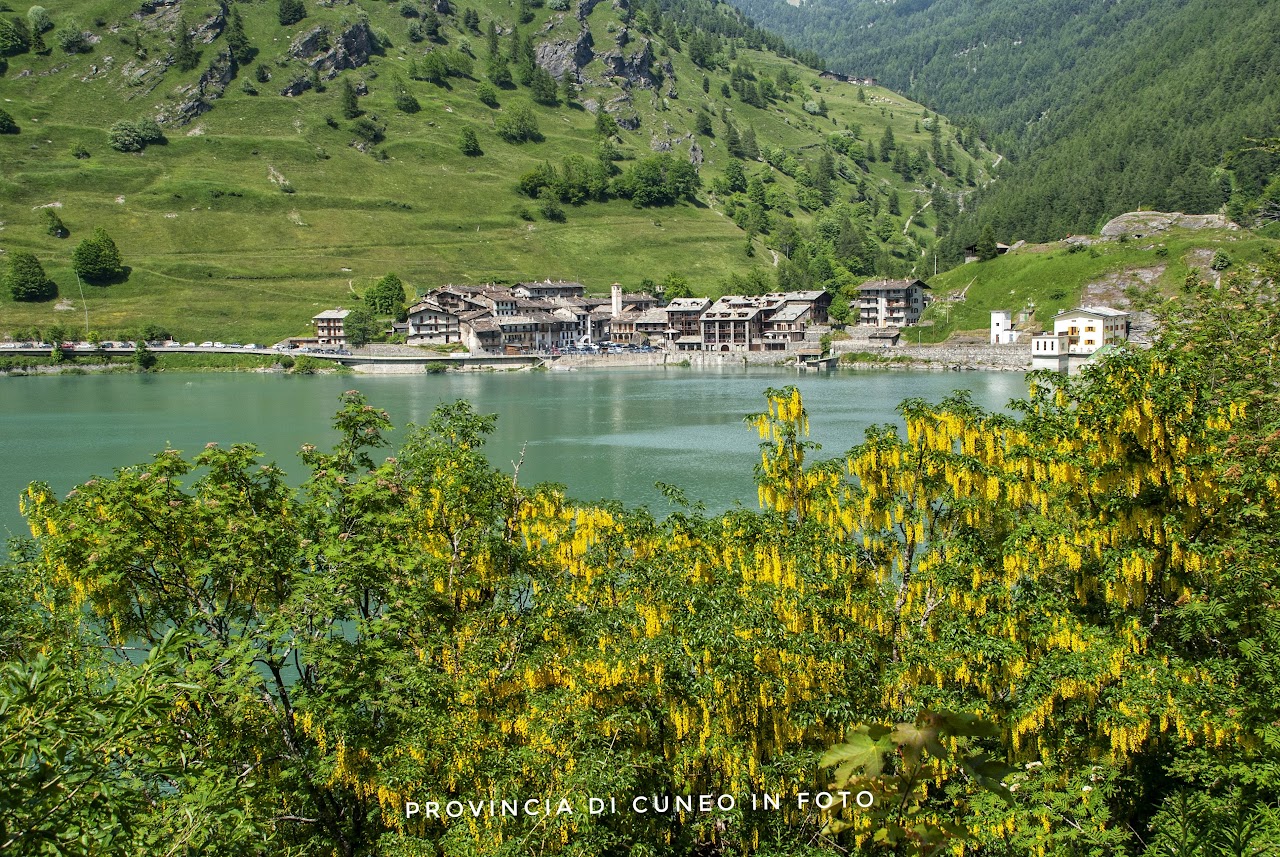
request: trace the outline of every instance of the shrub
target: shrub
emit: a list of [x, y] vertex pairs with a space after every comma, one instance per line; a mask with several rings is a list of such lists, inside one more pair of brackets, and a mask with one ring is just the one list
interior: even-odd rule
[[61, 238], [65, 238], [69, 236], [69, 231], [61, 220], [59, 215], [52, 208], [46, 208], [42, 210], [42, 218], [45, 224], [46, 233], [52, 237]]
[[323, 369], [327, 368], [326, 362], [318, 358], [312, 357], [308, 355], [302, 355], [293, 360], [292, 370], [292, 374], [312, 375]]
[[394, 103], [397, 110], [408, 114], [412, 114], [417, 112], [421, 109], [421, 105], [415, 97], [404, 88], [400, 88], [396, 93]]
[[54, 25], [47, 11], [44, 7], [36, 5], [29, 8], [27, 15], [28, 25], [33, 33], [42, 33], [53, 29]]
[[483, 154], [476, 135], [474, 131], [470, 128], [464, 128], [460, 135], [459, 148], [462, 154], [471, 157], [479, 156]]
[[148, 144], [161, 142], [165, 140], [163, 133], [159, 126], [153, 119], [144, 118], [135, 121], [121, 120], [112, 125], [108, 132], [109, 144], [118, 151], [125, 152], [133, 152], [142, 151]]
[[539, 203], [539, 210], [543, 217], [550, 221], [562, 223], [565, 219], [565, 214], [556, 195], [551, 188], [545, 187], [540, 190], [538, 195]]
[[1213, 270], [1218, 271], [1224, 270], [1232, 265], [1232, 258], [1224, 251], [1220, 249], [1215, 252], [1210, 266]]
[[91, 50], [91, 46], [80, 24], [73, 19], [69, 19], [65, 24], [56, 34], [55, 38], [59, 46], [67, 53], [84, 53]]
[[18, 133], [20, 129], [13, 117], [6, 111], [0, 108], [0, 134], [14, 134]]
[[482, 82], [477, 86], [476, 93], [477, 97], [480, 102], [492, 108], [497, 108], [499, 105], [496, 88], [490, 82]]
[[375, 122], [371, 119], [367, 117], [361, 117], [352, 124], [351, 130], [358, 137], [368, 143], [377, 143], [384, 139], [385, 127]]
[[541, 134], [532, 108], [526, 104], [518, 104], [511, 107], [506, 114], [500, 117], [496, 122], [495, 129], [500, 136], [509, 143], [517, 144], [525, 142], [540, 142], [544, 138]]

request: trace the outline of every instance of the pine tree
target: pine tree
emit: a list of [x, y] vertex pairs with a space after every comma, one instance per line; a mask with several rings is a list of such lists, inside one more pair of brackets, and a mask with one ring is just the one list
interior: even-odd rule
[[18, 134], [20, 129], [13, 117], [6, 111], [0, 108], [0, 134]]
[[353, 119], [359, 116], [362, 112], [359, 106], [358, 99], [355, 89], [349, 78], [344, 77], [341, 98], [341, 105], [344, 118], [349, 119]]
[[189, 71], [193, 69], [199, 64], [200, 54], [195, 49], [193, 40], [185, 18], [181, 18], [178, 23], [175, 44], [174, 64], [180, 71]]
[[[228, 50], [234, 63], [238, 66], [244, 66], [251, 61], [254, 53], [245, 33], [241, 16], [238, 6], [232, 4], [228, 20], [228, 24], [224, 36]], [[258, 82], [267, 82], [260, 78]]]
[[278, 11], [278, 20], [281, 26], [289, 26], [303, 20], [306, 16], [306, 11], [303, 0], [280, 0]]
[[490, 56], [487, 65], [486, 76], [496, 87], [509, 88], [514, 85], [508, 61], [501, 53], [495, 53]]
[[417, 99], [409, 92], [403, 81], [396, 77], [393, 82], [394, 90], [394, 104], [397, 110], [409, 114], [417, 113], [422, 107]]
[[727, 123], [723, 137], [726, 148], [730, 155], [737, 158], [743, 157], [741, 138], [737, 130], [732, 123]]
[[487, 52], [490, 57], [496, 56], [500, 49], [497, 31], [495, 23], [491, 20], [488, 25], [486, 32], [486, 40]]
[[555, 105], [557, 101], [557, 86], [554, 78], [544, 69], [539, 66], [534, 66], [529, 84], [532, 96], [535, 102], [546, 105]]
[[40, 301], [49, 300], [57, 296], [57, 286], [46, 275], [39, 261], [33, 254], [23, 251], [10, 251], [5, 285], [14, 301]]
[[996, 258], [998, 251], [994, 230], [991, 224], [989, 222], [983, 226], [979, 240], [976, 246], [976, 254], [979, 261], [987, 261]]
[[741, 135], [741, 147], [742, 157], [747, 159], [754, 160], [759, 159], [760, 153], [753, 126], [748, 125], [743, 131]]
[[891, 127], [886, 125], [880, 144], [880, 158], [882, 162], [888, 162], [892, 159], [896, 145], [894, 135]]

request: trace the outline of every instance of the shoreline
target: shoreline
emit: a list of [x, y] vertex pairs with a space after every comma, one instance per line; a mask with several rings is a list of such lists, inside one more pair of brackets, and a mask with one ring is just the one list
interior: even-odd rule
[[[569, 371], [623, 368], [687, 368], [691, 369], [769, 366], [803, 372], [888, 370], [930, 372], [959, 371], [1030, 372], [1030, 355], [1021, 347], [940, 344], [869, 349], [853, 347], [854, 343], [838, 341], [832, 344], [831, 357], [838, 358], [834, 366], [800, 368], [794, 353], [762, 352], [664, 352], [535, 356], [541, 363], [516, 366], [463, 364], [462, 355], [441, 359], [442, 355], [423, 354], [420, 362], [401, 352], [393, 357], [380, 349], [357, 353], [341, 361], [306, 355], [260, 354], [156, 354], [157, 366], [143, 371], [134, 366], [131, 353], [72, 357], [56, 364], [49, 357], [0, 357], [0, 377], [107, 374], [151, 374], [199, 372], [242, 372], [280, 374], [419, 375], [423, 374], [528, 371]], [[301, 372], [295, 362], [302, 357], [310, 357]], [[475, 358], [484, 362], [484, 354]]]

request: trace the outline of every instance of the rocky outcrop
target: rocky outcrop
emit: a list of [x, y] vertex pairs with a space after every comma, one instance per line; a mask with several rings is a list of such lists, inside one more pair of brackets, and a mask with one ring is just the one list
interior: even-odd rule
[[580, 0], [576, 9], [576, 17], [578, 21], [584, 23], [600, 0]]
[[1102, 229], [1101, 236], [1106, 239], [1116, 239], [1122, 236], [1138, 238], [1162, 232], [1172, 228], [1195, 229], [1221, 229], [1236, 230], [1240, 227], [1221, 215], [1189, 215], [1181, 213], [1171, 213], [1138, 211], [1123, 214], [1109, 221]]
[[193, 41], [197, 43], [210, 44], [222, 33], [225, 28], [229, 11], [224, 2], [217, 12], [207, 18], [193, 33]]
[[623, 78], [625, 87], [636, 85], [644, 87], [651, 87], [655, 84], [652, 72], [653, 55], [650, 42], [646, 39], [638, 41], [638, 49], [625, 53], [620, 48], [596, 55], [610, 75]]
[[212, 108], [213, 102], [222, 96], [226, 88], [234, 78], [235, 68], [228, 50], [219, 50], [196, 84], [179, 88], [181, 99], [177, 105], [166, 109], [156, 116], [156, 121], [163, 124], [185, 125]]
[[583, 29], [574, 40], [565, 39], [537, 44], [535, 48], [536, 63], [557, 79], [561, 79], [567, 74], [571, 75], [571, 80], [578, 81], [580, 77], [580, 70], [594, 59], [592, 35], [588, 29]]
[[623, 93], [608, 102], [604, 107], [605, 111], [613, 118], [620, 128], [627, 130], [635, 130], [640, 127], [640, 117], [632, 105], [631, 95]]
[[376, 48], [377, 40], [367, 23], [361, 22], [349, 27], [334, 39], [325, 26], [318, 26], [298, 36], [291, 45], [290, 55], [304, 62], [310, 69], [326, 79], [333, 79], [341, 70], [358, 68], [367, 65]]
[[135, 13], [135, 17], [147, 16], [154, 14], [159, 10], [178, 6], [181, 0], [145, 0], [141, 4], [139, 12]]
[[306, 59], [328, 49], [331, 45], [328, 27], [320, 25], [298, 35], [291, 44], [289, 52], [291, 56], [297, 59]]

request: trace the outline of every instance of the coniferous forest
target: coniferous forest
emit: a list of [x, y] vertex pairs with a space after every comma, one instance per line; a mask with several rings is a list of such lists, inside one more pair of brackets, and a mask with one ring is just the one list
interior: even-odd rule
[[1001, 180], [976, 202], [961, 228], [961, 245], [975, 241], [982, 222], [992, 222], [1001, 240], [1046, 241], [1097, 230], [1109, 217], [1138, 208], [1208, 214], [1228, 205], [1230, 216], [1248, 226], [1274, 222], [1278, 210], [1280, 159], [1258, 149], [1254, 140], [1277, 136], [1280, 11], [1273, 3], [1199, 0], [1171, 3], [1063, 3], [1005, 0], [976, 5], [958, 0], [882, 3], [859, 0], [811, 0], [794, 7], [778, 0], [744, 0], [736, 4], [795, 43], [819, 52], [833, 69], [874, 78], [971, 127], [1007, 157]]

